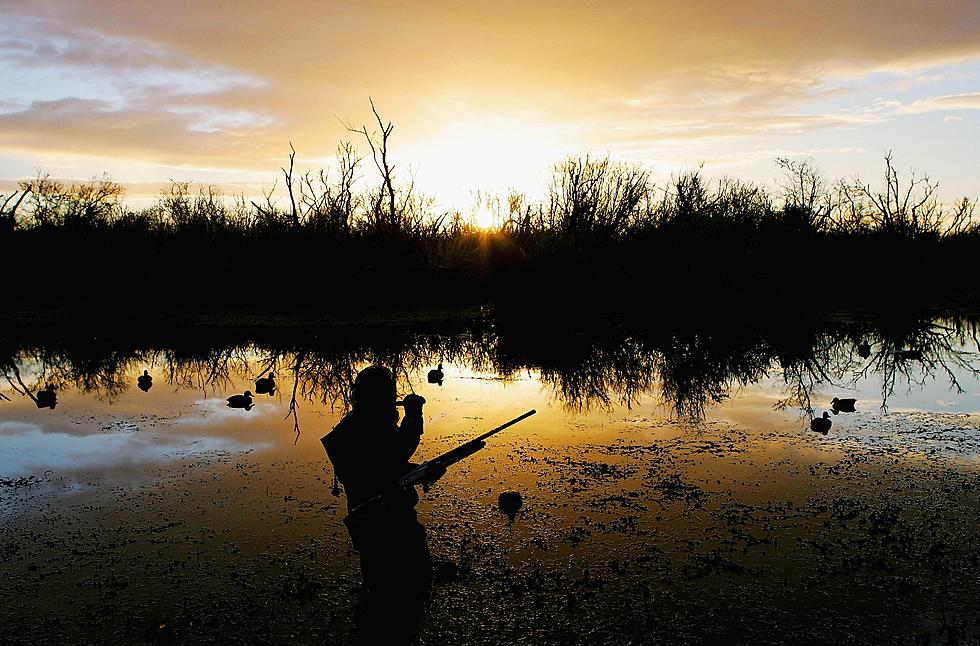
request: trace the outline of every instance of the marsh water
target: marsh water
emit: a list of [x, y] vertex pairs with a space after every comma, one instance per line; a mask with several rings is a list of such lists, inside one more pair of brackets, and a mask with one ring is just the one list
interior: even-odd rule
[[[358, 563], [342, 523], [346, 508], [319, 440], [348, 409], [353, 377], [361, 367], [378, 362], [394, 369], [401, 392], [425, 396], [425, 430], [416, 462], [436, 455], [533, 407], [538, 414], [500, 434], [423, 494], [418, 508], [435, 562], [433, 597], [417, 636], [424, 643], [974, 643], [980, 636], [980, 326], [969, 316], [858, 317], [656, 328], [607, 322], [578, 328], [532, 320], [501, 320], [483, 312], [449, 322], [383, 322], [293, 326], [194, 326], [115, 332], [83, 327], [66, 334], [31, 325], [6, 329], [0, 339], [0, 643], [344, 643], [357, 641], [363, 614]], [[831, 411], [831, 398], [856, 398], [855, 412], [832, 413], [829, 433], [811, 431], [810, 419]], [[226, 405], [272, 371], [275, 392], [256, 395], [247, 410]], [[496, 509], [497, 495], [508, 488], [522, 492], [524, 505], [512, 521]], [[427, 372], [442, 363], [443, 383], [429, 383]], [[57, 399], [52, 408], [40, 393], [50, 385]], [[138, 387], [145, 370], [153, 386]]]

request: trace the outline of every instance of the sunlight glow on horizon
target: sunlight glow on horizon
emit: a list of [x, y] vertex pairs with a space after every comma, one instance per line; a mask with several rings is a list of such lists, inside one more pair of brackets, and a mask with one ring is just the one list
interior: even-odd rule
[[567, 153], [554, 134], [515, 120], [485, 118], [451, 123], [433, 138], [407, 148], [398, 158], [426, 160], [417, 167], [417, 180], [421, 188], [432, 194], [442, 204], [460, 208], [473, 202], [476, 193], [482, 192], [505, 196], [510, 189], [525, 193], [538, 193], [546, 183], [551, 167]]

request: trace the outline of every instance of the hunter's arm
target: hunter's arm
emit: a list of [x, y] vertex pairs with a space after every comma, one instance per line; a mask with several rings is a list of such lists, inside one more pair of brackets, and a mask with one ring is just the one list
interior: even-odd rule
[[421, 414], [416, 415], [410, 414], [405, 415], [397, 432], [398, 438], [398, 449], [403, 459], [407, 461], [415, 452], [420, 444], [420, 440], [423, 429], [423, 419]]

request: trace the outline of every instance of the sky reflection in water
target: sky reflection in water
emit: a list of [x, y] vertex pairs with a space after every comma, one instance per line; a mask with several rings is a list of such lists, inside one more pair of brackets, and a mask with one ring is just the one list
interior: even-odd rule
[[[328, 349], [284, 349], [256, 344], [227, 347], [218, 345], [192, 355], [180, 349], [110, 352], [94, 360], [80, 348], [41, 349], [24, 346], [1, 364], [13, 387], [3, 390], [12, 400], [0, 403], [0, 477], [11, 479], [47, 474], [113, 480], [144, 476], [147, 469], [190, 457], [260, 450], [322, 460], [318, 438], [334, 424], [347, 406], [351, 379], [358, 369], [375, 360], [394, 366], [403, 392], [414, 390], [426, 396], [429, 434], [422, 448], [445, 445], [534, 407], [546, 413], [522, 426], [522, 433], [545, 436], [558, 443], [573, 425], [597, 429], [628, 418], [722, 420], [744, 429], [807, 429], [809, 409], [818, 417], [834, 396], [858, 398], [858, 413], [835, 416], [831, 440], [902, 427], [905, 412], [941, 413], [945, 426], [971, 428], [980, 409], [973, 323], [919, 322], [897, 334], [865, 329], [833, 328], [791, 340], [753, 336], [738, 337], [734, 344], [710, 335], [596, 339], [579, 337], [577, 346], [561, 340], [550, 347], [479, 330], [446, 336], [419, 334], [380, 338]], [[254, 379], [271, 367], [278, 373], [276, 394], [258, 396], [251, 411], [227, 408], [224, 397], [254, 388]], [[58, 404], [55, 410], [39, 409], [20, 390], [37, 390], [50, 381], [57, 386]], [[426, 384], [424, 373], [441, 360], [445, 365], [445, 386]], [[904, 347], [923, 347], [922, 361], [896, 360], [893, 353]], [[134, 387], [144, 368], [156, 378], [149, 393]], [[288, 412], [295, 385], [297, 419]], [[906, 448], [914, 449], [916, 435], [905, 433]], [[862, 343], [871, 345], [871, 357], [860, 358]], [[919, 424], [933, 418], [918, 416], [908, 422]]]

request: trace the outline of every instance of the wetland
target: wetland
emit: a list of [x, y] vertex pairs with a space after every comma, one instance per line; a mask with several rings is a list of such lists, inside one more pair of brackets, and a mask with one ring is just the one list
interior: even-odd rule
[[[420, 643], [975, 643], [980, 587], [980, 406], [978, 321], [968, 314], [845, 316], [654, 328], [615, 321], [554, 325], [475, 308], [457, 314], [268, 324], [172, 321], [139, 327], [75, 324], [54, 335], [47, 324], [5, 325], [0, 345], [0, 550], [0, 642], [13, 643], [357, 643], [365, 621], [358, 562], [342, 522], [347, 510], [319, 440], [348, 411], [353, 377], [364, 366], [379, 362], [395, 371], [400, 395], [414, 392], [426, 397], [425, 430], [415, 461], [431, 458], [531, 408], [539, 414], [491, 438], [485, 449], [456, 465], [422, 497], [417, 509], [435, 562], [432, 598], [419, 626]], [[831, 398], [856, 398], [855, 412], [832, 413], [829, 433], [813, 432], [809, 420], [831, 410]], [[501, 491], [519, 490], [524, 503], [511, 520], [495, 507]], [[226, 399], [249, 389], [255, 398], [249, 408], [230, 408]], [[273, 372], [275, 388], [260, 395], [255, 383]], [[441, 362], [444, 382], [429, 383], [425, 374]], [[54, 406], [37, 394], [51, 388]]]

